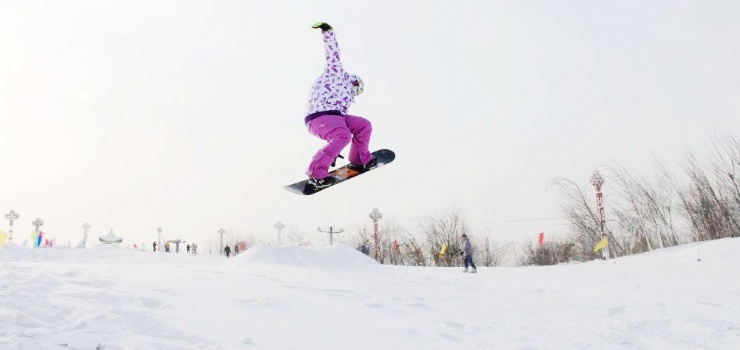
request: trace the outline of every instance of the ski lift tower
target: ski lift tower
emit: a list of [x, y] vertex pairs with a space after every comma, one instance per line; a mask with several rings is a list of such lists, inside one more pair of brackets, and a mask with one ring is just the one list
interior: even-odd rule
[[[591, 178], [591, 184], [595, 187], [596, 193], [598, 215], [600, 232], [600, 236], [602, 239], [606, 236], [605, 229], [605, 222], [603, 200], [601, 188], [604, 182], [603, 178], [600, 174], [598, 170], [594, 170], [594, 172]], [[607, 246], [602, 249], [602, 252], [605, 260], [610, 259], [609, 254], [608, 237], [607, 239]]]

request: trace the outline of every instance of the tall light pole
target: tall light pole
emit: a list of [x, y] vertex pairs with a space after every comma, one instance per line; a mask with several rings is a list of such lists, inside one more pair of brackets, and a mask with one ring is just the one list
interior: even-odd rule
[[158, 250], [161, 251], [162, 251], [162, 228], [160, 227], [157, 228], [158, 236]]
[[[601, 188], [604, 183], [604, 178], [600, 174], [598, 170], [594, 170], [594, 172], [590, 180], [596, 191], [597, 205], [599, 223], [601, 238], [604, 239], [606, 235], [604, 228], [605, 225], [604, 210]], [[607, 246], [603, 248], [603, 255], [606, 260], [610, 259], [609, 258], [609, 254], [608, 237], [607, 240]]]
[[490, 228], [486, 228], [487, 235], [486, 236], [486, 248], [487, 262], [492, 263], [492, 260], [490, 250], [490, 242], [491, 230]]
[[4, 216], [9, 221], [10, 225], [9, 232], [9, 236], [8, 240], [12, 242], [13, 234], [13, 222], [17, 219], [19, 218], [19, 214], [18, 214], [13, 210], [12, 210]]
[[39, 229], [44, 223], [44, 221], [40, 218], [38, 218], [31, 223], [35, 226], [35, 231], [38, 235]]
[[41, 242], [39, 235], [39, 229], [44, 223], [42, 219], [40, 218], [38, 218], [32, 222], [35, 228], [35, 232], [38, 240], [38, 244], [34, 243], [35, 248], [36, 247], [40, 246], [40, 242]]
[[88, 239], [88, 233], [90, 226], [86, 221], [82, 226], [83, 230], [84, 230], [84, 234], [82, 242], [80, 244], [80, 248], [85, 248], [86, 246], [86, 242]]
[[284, 227], [285, 229], [285, 227], [281, 221], [279, 221], [273, 226], [277, 229], [278, 233], [278, 246], [281, 246], [281, 232]]
[[373, 253], [375, 261], [379, 261], [379, 239], [378, 226], [378, 222], [383, 216], [376, 207], [375, 207], [369, 215], [369, 217], [373, 220], [374, 226], [374, 242], [375, 244]]
[[218, 231], [218, 232], [220, 235], [220, 243], [219, 254], [223, 254], [223, 247], [224, 249], [223, 242], [223, 236], [225, 232], [226, 231], [222, 228], [221, 227]]

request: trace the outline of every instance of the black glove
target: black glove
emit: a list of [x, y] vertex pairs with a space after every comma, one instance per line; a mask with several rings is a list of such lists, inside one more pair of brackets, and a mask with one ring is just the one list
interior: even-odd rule
[[317, 29], [319, 28], [324, 32], [331, 30], [332, 30], [332, 27], [328, 24], [324, 22], [317, 22], [312, 25], [312, 28]]

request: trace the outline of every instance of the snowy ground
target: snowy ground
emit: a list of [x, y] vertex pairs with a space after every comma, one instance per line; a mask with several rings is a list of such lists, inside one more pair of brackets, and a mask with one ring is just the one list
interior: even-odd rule
[[146, 253], [115, 249], [33, 249], [10, 245], [0, 249], [0, 349], [374, 349], [740, 349], [740, 238], [702, 243], [700, 263], [696, 244], [616, 260], [546, 267], [480, 268], [478, 274], [463, 274], [460, 268], [429, 268], [382, 266], [346, 246], [315, 248], [258, 246], [230, 260], [222, 257]]

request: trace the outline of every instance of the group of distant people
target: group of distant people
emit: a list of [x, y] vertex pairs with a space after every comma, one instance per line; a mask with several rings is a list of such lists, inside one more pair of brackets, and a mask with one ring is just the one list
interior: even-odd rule
[[235, 256], [240, 253], [239, 244], [235, 244], [233, 250], [230, 247], [228, 244], [224, 247], [224, 256], [225, 254], [228, 259], [233, 251], [233, 255]]
[[[463, 246], [461, 253], [464, 263], [464, 268], [463, 272], [477, 273], [477, 268], [473, 261], [473, 248], [466, 234], [462, 234], [461, 238]], [[227, 244], [223, 249], [224, 255], [228, 258], [233, 254], [234, 256], [240, 253], [239, 244], [235, 244], [233, 249]], [[197, 255], [197, 243], [186, 244], [186, 250], [187, 254]], [[370, 244], [366, 241], [357, 248], [357, 249], [368, 256], [370, 253]], [[169, 241], [164, 244], [165, 252], [170, 252], [170, 243]], [[153, 241], [153, 251], [157, 252], [157, 242]], [[470, 266], [471, 270], [468, 270]]]
[[[186, 250], [187, 254], [197, 255], [197, 253], [198, 247], [196, 243], [191, 243], [186, 245]], [[163, 245], [164, 247], [164, 251], [169, 254], [171, 247], [171, 243], [172, 242], [168, 241]], [[157, 252], [158, 245], [156, 241], [154, 241], [152, 245], [153, 249], [153, 252]]]

